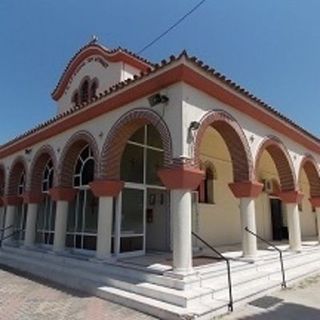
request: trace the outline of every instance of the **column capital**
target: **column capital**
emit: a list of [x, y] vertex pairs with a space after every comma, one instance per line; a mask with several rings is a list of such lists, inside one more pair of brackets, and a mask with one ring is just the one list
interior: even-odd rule
[[311, 204], [314, 208], [320, 208], [320, 196], [316, 197], [311, 197], [309, 200]]
[[124, 182], [119, 180], [96, 180], [90, 183], [89, 184], [91, 189], [93, 193], [96, 197], [116, 197], [124, 187]]
[[234, 182], [229, 184], [229, 187], [236, 198], [254, 198], [258, 197], [261, 192], [263, 188], [263, 184], [259, 182], [255, 181], [245, 181], [241, 182]]
[[201, 182], [204, 176], [204, 172], [197, 168], [193, 167], [189, 165], [178, 165], [175, 166], [158, 170], [158, 175], [162, 182], [166, 187], [168, 189], [188, 189], [193, 190], [197, 188]]
[[38, 193], [26, 192], [22, 194], [23, 202], [29, 204], [38, 204], [42, 202], [43, 198], [43, 194], [42, 193]]
[[49, 194], [54, 201], [65, 201], [69, 202], [73, 200], [76, 195], [77, 191], [73, 188], [69, 187], [55, 187], [49, 190]]
[[21, 204], [22, 204], [23, 200], [24, 199], [20, 196], [14, 195], [6, 195], [8, 196], [4, 196], [3, 199], [4, 204], [8, 206], [10, 205], [11, 206], [15, 206]]
[[281, 198], [282, 202], [289, 204], [290, 203], [295, 203], [297, 204], [301, 202], [303, 197], [303, 193], [300, 193], [302, 192], [295, 190], [291, 190], [293, 191], [281, 191], [279, 194], [280, 200]]

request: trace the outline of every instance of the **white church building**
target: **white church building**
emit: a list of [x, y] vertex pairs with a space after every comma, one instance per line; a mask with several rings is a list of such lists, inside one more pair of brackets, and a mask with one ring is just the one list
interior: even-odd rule
[[[288, 283], [319, 270], [320, 249], [318, 242], [320, 231], [320, 139], [209, 66], [184, 52], [155, 64], [123, 48], [111, 50], [93, 41], [79, 50], [68, 63], [51, 95], [57, 104], [57, 113], [54, 117], [0, 146], [1, 236], [0, 263], [50, 279], [144, 311], [164, 319], [205, 318], [232, 309], [224, 256], [231, 265], [233, 303], [240, 302], [264, 290], [280, 287], [281, 277], [278, 253], [269, 243], [282, 250]], [[210, 246], [221, 253], [220, 261]], [[254, 288], [259, 281], [259, 290]]]

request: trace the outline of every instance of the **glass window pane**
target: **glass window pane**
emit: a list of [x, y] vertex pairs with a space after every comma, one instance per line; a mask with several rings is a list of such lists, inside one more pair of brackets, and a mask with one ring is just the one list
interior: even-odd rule
[[143, 237], [141, 236], [139, 237], [133, 237], [125, 238], [121, 238], [120, 243], [120, 252], [127, 252], [134, 251], [143, 250]]
[[148, 126], [147, 129], [147, 145], [159, 148], [162, 148], [162, 144], [161, 137], [158, 131], [155, 127], [151, 126]]
[[96, 250], [96, 236], [84, 236], [83, 241], [83, 249], [90, 250]]
[[76, 210], [75, 215], [76, 213], [76, 229], [74, 229], [78, 232], [80, 232], [82, 231], [83, 223], [83, 211], [85, 195], [86, 190], [79, 190], [78, 194], [77, 195], [78, 202], [77, 203]]
[[127, 182], [143, 183], [143, 148], [138, 146], [127, 144], [127, 145], [123, 154], [121, 164], [121, 179]]
[[87, 190], [87, 195], [85, 219], [85, 230], [83, 230], [87, 233], [97, 233], [97, 229], [98, 211], [98, 198], [94, 197], [93, 192], [92, 194], [91, 190]]
[[146, 180], [147, 184], [156, 185], [162, 185], [161, 181], [158, 176], [157, 173], [159, 169], [163, 166], [163, 152], [161, 151], [157, 151], [149, 149], [147, 149], [147, 167]]
[[145, 128], [143, 125], [143, 127], [137, 130], [129, 139], [131, 141], [143, 144], [144, 142], [144, 136]]
[[94, 177], [94, 161], [95, 160], [91, 159], [87, 161], [86, 161], [82, 171], [82, 177], [81, 181], [82, 185], [86, 186], [87, 185], [91, 182], [93, 181]]
[[75, 238], [75, 248], [81, 249], [82, 247], [82, 236], [80, 235], [76, 235]]
[[50, 200], [51, 213], [49, 217], [49, 229], [47, 230], [51, 231], [54, 231], [55, 229], [55, 225], [56, 209], [56, 203], [50, 199], [51, 201]]
[[121, 234], [139, 234], [143, 233], [143, 224], [144, 192], [143, 190], [129, 189], [124, 189], [122, 195], [122, 206], [121, 229]]
[[76, 187], [80, 186], [80, 176], [74, 176], [74, 186]]
[[88, 149], [90, 149], [88, 145], [81, 153], [80, 156], [82, 159], [83, 160], [87, 159], [89, 156], [90, 150]]
[[66, 247], [74, 247], [74, 236], [69, 234], [67, 234], [66, 237]]
[[74, 232], [75, 230], [75, 212], [76, 208], [77, 198], [76, 198], [71, 202], [69, 202], [68, 218], [67, 225], [67, 231], [70, 232]]
[[53, 186], [53, 179], [54, 171], [52, 170], [50, 170], [48, 178], [48, 190], [52, 188]]
[[83, 164], [81, 160], [79, 159], [77, 162], [75, 170], [75, 174], [80, 174], [81, 172], [82, 164]]

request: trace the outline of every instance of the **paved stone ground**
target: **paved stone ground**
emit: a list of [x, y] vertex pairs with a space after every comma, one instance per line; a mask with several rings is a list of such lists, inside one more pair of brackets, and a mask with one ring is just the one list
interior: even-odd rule
[[[252, 302], [241, 308], [236, 309], [234, 313], [221, 318], [221, 320], [280, 320], [320, 320], [320, 274], [304, 280], [290, 288], [285, 290], [282, 290], [270, 295], [266, 299], [258, 301], [252, 305]], [[269, 302], [273, 300], [276, 303], [270, 307], [266, 306], [261, 306], [269, 300]]]
[[131, 309], [73, 290], [66, 289], [56, 285], [28, 275], [1, 268], [0, 271], [0, 320], [92, 320], [104, 320], [108, 319], [117, 320], [154, 320], [156, 319]]

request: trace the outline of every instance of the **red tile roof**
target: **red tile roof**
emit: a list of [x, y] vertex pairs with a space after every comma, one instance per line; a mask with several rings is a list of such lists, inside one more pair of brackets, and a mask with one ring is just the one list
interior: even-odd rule
[[[271, 106], [255, 96], [250, 92], [209, 66], [205, 64], [195, 56], [191, 56], [184, 50], [178, 56], [171, 55], [168, 60], [162, 60], [160, 63], [152, 64], [146, 61], [151, 66], [146, 71], [142, 71], [139, 75], [135, 75], [132, 79], [128, 79], [112, 86], [106, 90], [97, 97], [93, 98], [90, 102], [75, 106], [72, 107], [63, 113], [55, 116], [20, 135], [0, 146], [0, 152], [4, 149], [33, 134], [55, 123], [60, 120], [78, 112], [98, 101], [103, 101], [103, 99], [132, 85], [138, 83], [148, 77], [159, 72], [174, 63], [178, 63], [183, 58], [197, 69], [206, 73], [208, 76], [220, 81], [221, 84], [226, 86], [252, 102], [257, 106], [275, 116], [318, 144], [320, 143], [320, 139], [287, 117]], [[120, 49], [118, 49], [108, 52], [113, 52]]]

